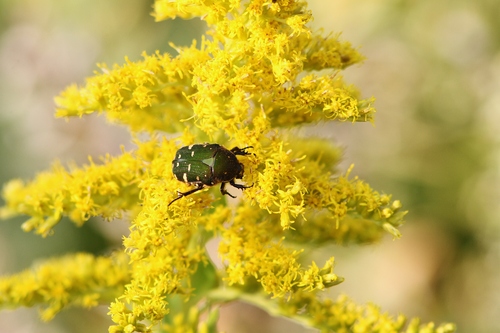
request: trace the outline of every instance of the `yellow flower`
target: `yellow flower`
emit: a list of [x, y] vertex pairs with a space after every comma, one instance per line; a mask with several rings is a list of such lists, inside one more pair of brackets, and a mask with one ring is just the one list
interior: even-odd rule
[[74, 306], [93, 307], [102, 302], [109, 302], [123, 293], [124, 285], [130, 281], [130, 274], [126, 255], [118, 252], [109, 257], [95, 257], [88, 254], [80, 253], [50, 260], [29, 270], [10, 276], [3, 277], [0, 282], [1, 307], [32, 306], [39, 303], [45, 307], [41, 312], [42, 320], [51, 320], [55, 314], [65, 307]]
[[[216, 315], [210, 308], [232, 299], [242, 299], [323, 330], [367, 332], [379, 321], [395, 332], [403, 328], [404, 317], [394, 319], [379, 313], [375, 307], [358, 307], [342, 298], [336, 301], [321, 298], [319, 292], [344, 281], [333, 270], [333, 257], [320, 268], [313, 262], [304, 266], [305, 243], [362, 243], [377, 241], [387, 232], [397, 238], [405, 213], [400, 202], [377, 192], [361, 180], [337, 169], [341, 154], [340, 149], [326, 140], [302, 137], [294, 129], [306, 124], [330, 121], [364, 122], [374, 120], [373, 98], [361, 99], [357, 90], [343, 81], [340, 71], [362, 60], [362, 56], [349, 44], [332, 35], [326, 36], [307, 27], [312, 18], [304, 2], [290, 0], [216, 1], [157, 0], [154, 6], [156, 19], [201, 17], [210, 26], [206, 37], [188, 47], [174, 47], [179, 53], [174, 57], [164, 54], [143, 55], [143, 60], [109, 68], [100, 64], [101, 73], [89, 78], [83, 87], [70, 86], [56, 98], [58, 117], [84, 116], [94, 112], [104, 113], [108, 120], [128, 127], [133, 134], [148, 132], [149, 138], [135, 141], [136, 148], [117, 157], [105, 156], [99, 165], [90, 160], [86, 166], [65, 169], [56, 163], [51, 171], [41, 173], [29, 182], [14, 180], [3, 188], [5, 203], [0, 216], [30, 215], [23, 228], [47, 236], [64, 215], [79, 225], [96, 216], [109, 220], [122, 217], [130, 220], [130, 234], [123, 238], [123, 252], [105, 259], [78, 255], [47, 263], [38, 271], [0, 279], [0, 288], [8, 297], [2, 300], [1, 306], [48, 304], [42, 318], [49, 319], [67, 305], [94, 306], [105, 298], [114, 297], [108, 312], [114, 323], [109, 332], [151, 332], [161, 321], [165, 332], [214, 331]], [[172, 173], [172, 162], [179, 147], [205, 141], [216, 142], [228, 148], [251, 146], [249, 155], [239, 157], [245, 171], [242, 181], [251, 186], [245, 190], [236, 206], [229, 205], [215, 190], [204, 190], [171, 203], [177, 196], [176, 191], [184, 192], [194, 187], [177, 180]], [[218, 252], [223, 264], [218, 269], [204, 247], [210, 239], [219, 240]], [[445, 325], [435, 331], [451, 332], [454, 328]], [[204, 312], [210, 315], [205, 323], [198, 323]], [[236, 194], [239, 190], [229, 187], [229, 192]]]

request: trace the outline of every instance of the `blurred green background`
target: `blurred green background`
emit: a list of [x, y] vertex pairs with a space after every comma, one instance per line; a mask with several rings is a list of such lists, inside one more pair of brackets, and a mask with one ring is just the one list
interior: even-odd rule
[[[336, 272], [347, 280], [329, 292], [334, 296], [345, 292], [359, 303], [371, 301], [393, 314], [402, 313], [428, 320], [457, 322], [460, 332], [498, 332], [500, 307], [499, 157], [498, 150], [500, 115], [500, 31], [498, 0], [461, 1], [457, 0], [384, 1], [366, 0], [310, 1], [315, 28], [342, 33], [343, 38], [360, 47], [367, 59], [363, 65], [348, 69], [343, 75], [361, 89], [365, 97], [376, 96], [376, 125], [347, 123], [315, 126], [314, 132], [320, 131], [345, 148], [344, 170], [354, 162], [354, 172], [377, 189], [401, 200], [410, 212], [400, 240], [394, 241], [389, 237], [381, 244], [360, 248], [334, 247], [318, 251], [317, 257], [335, 255], [337, 262]], [[12, 178], [30, 178], [38, 171], [47, 169], [53, 160], [86, 162], [88, 154], [95, 158], [106, 153], [120, 154], [120, 143], [129, 146], [129, 135], [124, 129], [107, 125], [102, 117], [92, 116], [67, 122], [53, 117], [53, 97], [72, 82], [80, 83], [96, 69], [95, 63], [123, 63], [124, 56], [137, 61], [142, 51], [173, 52], [167, 42], [187, 45], [202, 32], [204, 25], [200, 20], [155, 23], [150, 16], [152, 1], [42, 0], [0, 0], [0, 184]], [[62, 221], [51, 237], [44, 239], [20, 230], [21, 219], [0, 222], [0, 274], [9, 274], [28, 267], [39, 259], [76, 251], [103, 253], [120, 246], [121, 236], [127, 233], [127, 223], [92, 221], [80, 229]], [[34, 308], [0, 312], [0, 332], [106, 332], [110, 322], [104, 306], [94, 310], [67, 310], [48, 324], [41, 324]], [[297, 325], [272, 318], [244, 304], [223, 308], [221, 328], [229, 332], [254, 332], [256, 319], [261, 332], [305, 332]]]

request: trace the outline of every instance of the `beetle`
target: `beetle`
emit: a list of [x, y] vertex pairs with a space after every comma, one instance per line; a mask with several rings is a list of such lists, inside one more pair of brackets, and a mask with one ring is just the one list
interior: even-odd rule
[[235, 147], [229, 150], [219, 144], [211, 143], [194, 144], [180, 148], [176, 153], [174, 160], [172, 162], [172, 171], [177, 180], [195, 186], [194, 189], [184, 192], [178, 192], [178, 197], [171, 201], [168, 206], [177, 200], [201, 190], [207, 186], [212, 186], [221, 183], [220, 190], [223, 196], [226, 194], [233, 198], [236, 198], [225, 189], [227, 183], [238, 189], [243, 189], [252, 187], [235, 183], [235, 179], [243, 179], [244, 167], [242, 163], [238, 160], [236, 156], [240, 156], [251, 155], [246, 150], [254, 147], [248, 146], [243, 148]]

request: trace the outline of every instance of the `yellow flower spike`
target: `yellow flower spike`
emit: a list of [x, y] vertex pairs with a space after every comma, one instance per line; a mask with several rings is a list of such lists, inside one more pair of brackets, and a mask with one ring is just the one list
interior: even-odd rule
[[[67, 306], [92, 307], [104, 301], [109, 304], [109, 315], [114, 323], [108, 332], [178, 332], [215, 331], [217, 309], [221, 304], [238, 299], [257, 305], [270, 313], [285, 316], [322, 331], [353, 332], [404, 332], [405, 316], [393, 318], [372, 305], [358, 306], [344, 297], [326, 300], [320, 291], [342, 282], [343, 278], [335, 275], [333, 256], [320, 268], [314, 261], [303, 263], [310, 245], [363, 244], [379, 241], [386, 232], [398, 238], [405, 215], [401, 202], [375, 190], [352, 174], [352, 166], [346, 171], [338, 169], [342, 154], [341, 149], [326, 140], [301, 136], [300, 126], [329, 121], [365, 122], [374, 120], [373, 98], [362, 99], [356, 88], [344, 82], [341, 71], [364, 59], [350, 43], [341, 41], [338, 34], [326, 35], [307, 26], [313, 18], [305, 2], [292, 0], [225, 0], [219, 1], [155, 0], [154, 13], [156, 20], [199, 17], [207, 23], [209, 29], [199, 42], [183, 48], [171, 44], [178, 55], [144, 53], [141, 61], [125, 59], [123, 65], [98, 65], [100, 71], [80, 86], [70, 86], [56, 98], [56, 117], [82, 117], [91, 113], [102, 113], [112, 123], [127, 126], [137, 147], [116, 157], [105, 156], [101, 160], [67, 168], [55, 164], [51, 171], [41, 173], [29, 182], [14, 180], [3, 187], [5, 206], [0, 209], [0, 217], [29, 216], [22, 228], [47, 236], [51, 234], [55, 225], [66, 216], [79, 226], [93, 216], [108, 220], [122, 218], [130, 222], [130, 233], [123, 237], [123, 252], [107, 258], [77, 255], [46, 263], [31, 272], [0, 279], [1, 307], [42, 305], [41, 316], [46, 321]], [[197, 185], [178, 181], [171, 171], [174, 155], [180, 147], [210, 141], [228, 148], [252, 146], [248, 156], [239, 159], [245, 173], [236, 181], [251, 186], [242, 191], [226, 186], [238, 198], [231, 203], [209, 184], [204, 189], [169, 206], [178, 193], [188, 191]], [[408, 332], [453, 332], [452, 324], [436, 325], [411, 322]], [[210, 240], [217, 240], [220, 264], [213, 263], [205, 248]], [[193, 170], [194, 149], [192, 159], [187, 158], [189, 171], [201, 178], [205, 171]], [[217, 174], [234, 171], [231, 165], [214, 165]], [[203, 178], [217, 182], [214, 175]], [[209, 165], [216, 157], [204, 159]]]
[[292, 35], [299, 35], [303, 33], [309, 34], [310, 36], [311, 32], [305, 25], [312, 19], [312, 15], [309, 13], [306, 14], [296, 15], [287, 18], [286, 23], [292, 30]]
[[[300, 215], [304, 214], [306, 210], [304, 206], [304, 202], [303, 197], [306, 190], [302, 185], [299, 179], [295, 177], [296, 180], [294, 184], [286, 185], [287, 191], [279, 190], [277, 192], [280, 199], [279, 201], [274, 201], [274, 204], [279, 207], [279, 210], [274, 213], [280, 214], [281, 226], [284, 230], [285, 229], [291, 228], [291, 224], [295, 221], [290, 220], [290, 214], [295, 218]], [[300, 204], [294, 204], [296, 201], [295, 196], [300, 193]]]
[[325, 264], [323, 268], [319, 269], [314, 260], [308, 269], [302, 273], [302, 276], [300, 281], [297, 285], [307, 291], [321, 290], [341, 283], [344, 279], [332, 273], [333, 267], [334, 258], [332, 256]]
[[152, 105], [152, 100], [154, 96], [155, 95], [151, 93], [151, 90], [143, 86], [139, 86], [134, 90], [133, 95], [133, 99], [138, 106], [142, 109], [148, 107]]
[[109, 301], [123, 292], [123, 286], [130, 280], [130, 274], [126, 254], [117, 252], [108, 257], [95, 257], [89, 254], [80, 253], [46, 261], [46, 262], [23, 272], [9, 276], [0, 277], [0, 305], [9, 307], [22, 305], [27, 306], [40, 305], [44, 307], [41, 311], [42, 319], [46, 321], [51, 320], [63, 307], [74, 306], [91, 307], [96, 306], [98, 302]]

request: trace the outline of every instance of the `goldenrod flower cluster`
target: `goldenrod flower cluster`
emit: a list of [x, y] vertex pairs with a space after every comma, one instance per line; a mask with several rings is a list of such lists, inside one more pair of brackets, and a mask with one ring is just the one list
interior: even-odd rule
[[[143, 60], [109, 68], [104, 65], [82, 86], [70, 86], [56, 98], [58, 118], [101, 113], [111, 122], [128, 127], [132, 134], [149, 133], [149, 139], [135, 140], [136, 148], [117, 157], [105, 156], [98, 164], [91, 160], [86, 166], [65, 168], [56, 163], [51, 171], [39, 174], [31, 181], [12, 180], [2, 191], [7, 205], [1, 209], [2, 216], [24, 215], [31, 216], [22, 227], [47, 237], [64, 215], [79, 225], [96, 215], [110, 221], [118, 217], [130, 220], [130, 234], [123, 237], [124, 252], [106, 257], [93, 258], [81, 254], [47, 262], [34, 270], [0, 280], [0, 306], [45, 306], [41, 317], [47, 319], [66, 306], [92, 306], [113, 297], [109, 313], [114, 323], [109, 332], [214, 332], [217, 320], [216, 305], [235, 299], [246, 300], [267, 310], [328, 332], [453, 332], [453, 325], [434, 326], [413, 321], [405, 328], [403, 317], [393, 318], [371, 306], [359, 307], [344, 298], [335, 301], [323, 298], [320, 292], [344, 281], [333, 272], [334, 257], [320, 263], [303, 263], [304, 243], [329, 244], [333, 243], [352, 244], [375, 242], [388, 233], [397, 239], [405, 214], [399, 201], [378, 192], [352, 174], [352, 168], [343, 172], [337, 170], [341, 153], [339, 148], [321, 138], [302, 137], [297, 129], [306, 124], [330, 121], [362, 122], [374, 120], [373, 99], [360, 99], [357, 89], [343, 82], [341, 70], [364, 59], [356, 49], [336, 35], [325, 35], [308, 27], [312, 17], [304, 2], [292, 0], [225, 0], [219, 1], [155, 0], [154, 15], [157, 20], [200, 17], [210, 27], [200, 42], [187, 47], [173, 46], [179, 54], [174, 57], [162, 53], [143, 54]], [[239, 157], [245, 171], [243, 181], [250, 186], [233, 206], [215, 190], [202, 191], [169, 204], [178, 194], [193, 187], [176, 179], [172, 173], [172, 161], [179, 147], [199, 142], [216, 142], [228, 148], [252, 146], [250, 155]], [[204, 247], [212, 239], [219, 239], [218, 252], [223, 264], [217, 268]], [[240, 192], [228, 186], [230, 192]]]
[[50, 320], [62, 309], [69, 306], [79, 306], [87, 308], [94, 307], [104, 302], [109, 302], [122, 293], [124, 289], [124, 285], [130, 282], [130, 275], [127, 257], [124, 253], [117, 252], [111, 257], [95, 257], [89, 254], [79, 253], [49, 260], [30, 269], [12, 276], [0, 278], [0, 303], [2, 307], [12, 308], [23, 306], [45, 305], [45, 309], [41, 310], [41, 316], [43, 320]]

